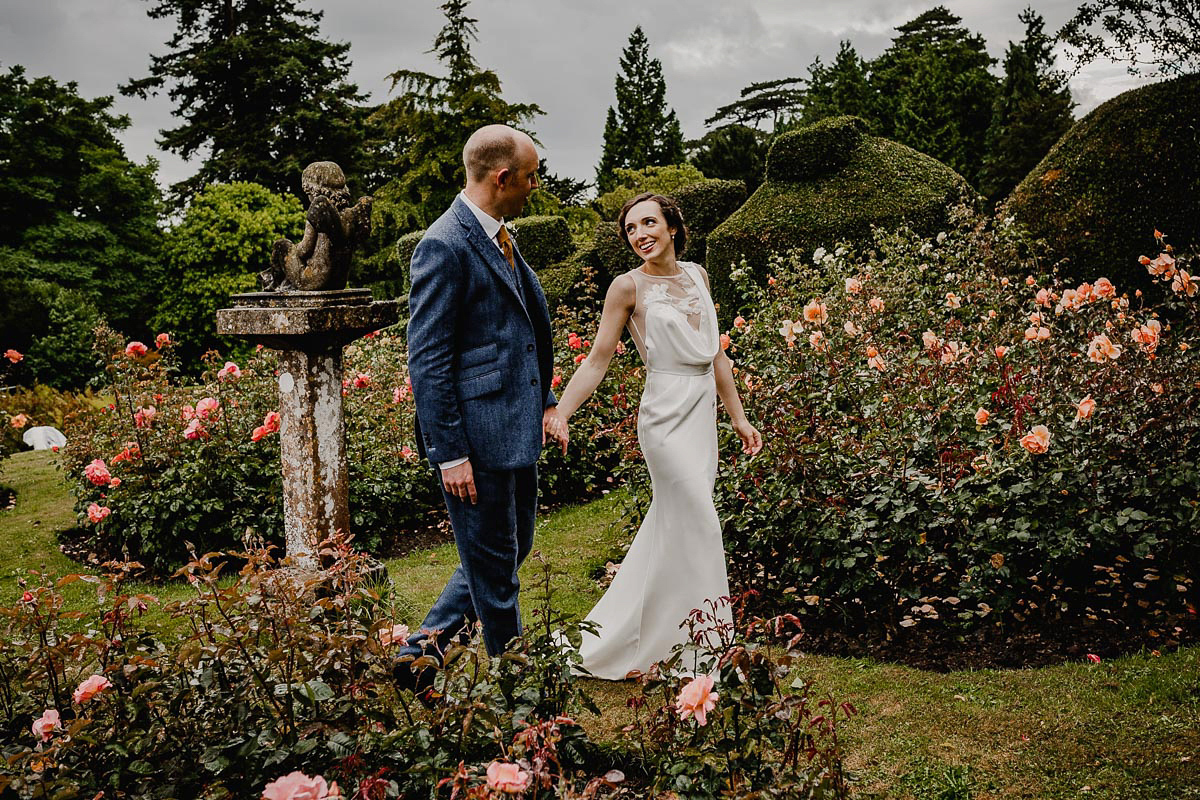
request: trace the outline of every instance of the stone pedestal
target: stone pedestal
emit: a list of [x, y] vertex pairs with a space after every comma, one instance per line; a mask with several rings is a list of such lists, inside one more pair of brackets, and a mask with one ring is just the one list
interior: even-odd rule
[[278, 378], [286, 553], [294, 565], [306, 569], [319, 569], [315, 546], [338, 530], [349, 531], [348, 490], [342, 398], [342, 347], [367, 333], [395, 324], [400, 319], [397, 301], [372, 302], [367, 289], [333, 291], [251, 293], [232, 296], [234, 307], [217, 311], [217, 333], [235, 336], [281, 351], [281, 368]]

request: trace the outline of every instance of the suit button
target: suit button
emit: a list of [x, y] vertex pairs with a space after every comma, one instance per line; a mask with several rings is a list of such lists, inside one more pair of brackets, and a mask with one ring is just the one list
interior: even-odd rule
[[538, 383], [538, 379], [534, 378], [532, 379], [531, 380], [531, 385], [536, 386]]
[[527, 347], [527, 352], [533, 352], [535, 348], [535, 344], [528, 344]]

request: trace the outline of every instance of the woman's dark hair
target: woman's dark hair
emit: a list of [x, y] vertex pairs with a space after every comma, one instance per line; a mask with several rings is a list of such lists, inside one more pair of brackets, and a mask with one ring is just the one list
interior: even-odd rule
[[618, 230], [623, 241], [632, 248], [633, 246], [629, 239], [625, 229], [626, 216], [631, 208], [639, 203], [650, 200], [654, 201], [660, 206], [665, 221], [668, 227], [674, 227], [676, 231], [673, 237], [676, 258], [681, 257], [685, 250], [687, 239], [687, 231], [682, 214], [675, 200], [666, 196], [648, 192], [637, 195], [626, 202], [622, 207], [618, 216]]

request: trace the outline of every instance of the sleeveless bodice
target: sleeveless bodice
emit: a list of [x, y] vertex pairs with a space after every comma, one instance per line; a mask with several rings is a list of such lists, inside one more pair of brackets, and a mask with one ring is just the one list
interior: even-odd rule
[[680, 261], [681, 271], [675, 275], [661, 276], [647, 274], [639, 268], [629, 273], [634, 280], [636, 293], [635, 306], [627, 327], [648, 370], [678, 374], [702, 374], [710, 370], [719, 346], [719, 338], [715, 308], [696, 265]]

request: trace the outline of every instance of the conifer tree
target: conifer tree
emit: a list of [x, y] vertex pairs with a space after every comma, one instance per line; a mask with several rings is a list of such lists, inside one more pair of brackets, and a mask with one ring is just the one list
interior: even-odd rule
[[993, 115], [987, 138], [987, 149], [979, 184], [980, 191], [991, 201], [998, 201], [1008, 194], [1073, 124], [1073, 102], [1064, 76], [1053, 69], [1053, 39], [1044, 34], [1044, 19], [1031, 9], [1026, 9], [1019, 17], [1027, 28], [1022, 42], [1010, 42], [1004, 61], [1004, 79], [993, 108]]
[[619, 62], [620, 70], [615, 82], [617, 106], [607, 109], [602, 157], [597, 170], [597, 186], [600, 193], [612, 190], [616, 181], [614, 170], [618, 168], [633, 169], [683, 163], [685, 159], [682, 131], [675, 111], [667, 106], [665, 81], [660, 60], [650, 57], [648, 40], [639, 25], [631, 34]]
[[830, 116], [853, 115], [872, 121], [878, 100], [868, 81], [867, 64], [858, 54], [849, 41], [843, 40], [832, 64], [826, 67], [818, 57], [809, 68], [808, 88], [804, 93], [801, 119], [806, 125]]
[[160, 146], [185, 158], [204, 155], [198, 173], [172, 187], [175, 200], [182, 203], [209, 182], [253, 181], [276, 191], [300, 194], [300, 172], [315, 159], [337, 161], [348, 175], [353, 177], [363, 168], [362, 127], [365, 111], [359, 105], [363, 99], [356, 86], [347, 81], [349, 44], [327, 42], [318, 36], [322, 13], [303, 9], [299, 0], [151, 0], [150, 18], [175, 18], [177, 26], [165, 55], [151, 55], [150, 74], [120, 87], [124, 94], [145, 98], [165, 89], [174, 102], [179, 126], [161, 131]]

